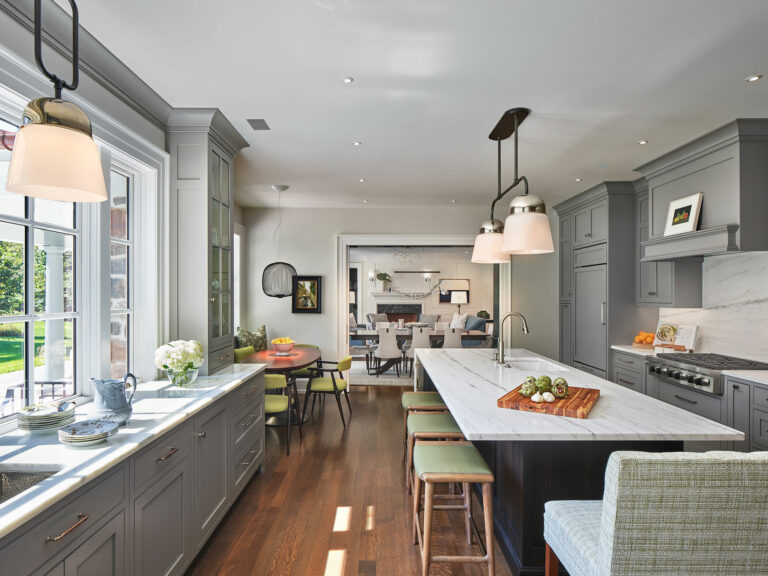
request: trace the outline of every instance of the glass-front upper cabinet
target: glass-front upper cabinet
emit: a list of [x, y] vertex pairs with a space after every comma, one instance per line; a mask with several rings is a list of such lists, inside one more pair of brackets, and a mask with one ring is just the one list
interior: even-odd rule
[[223, 153], [212, 146], [209, 151], [209, 215], [209, 285], [210, 317], [209, 346], [213, 350], [233, 336], [231, 314], [232, 289], [230, 280], [231, 260], [231, 174], [230, 162]]

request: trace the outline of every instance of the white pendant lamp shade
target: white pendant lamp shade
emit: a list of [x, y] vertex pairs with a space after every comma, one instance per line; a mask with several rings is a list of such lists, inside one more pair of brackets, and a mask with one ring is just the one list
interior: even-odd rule
[[498, 263], [509, 263], [509, 255], [502, 252], [503, 233], [497, 232], [479, 233], [475, 240], [471, 261], [475, 263], [491, 264]]
[[6, 189], [11, 192], [28, 196], [53, 200], [83, 202], [99, 202], [108, 199], [98, 148], [92, 138], [79, 130], [48, 124], [29, 124], [21, 127], [16, 137], [13, 152], [8, 170]]
[[509, 215], [506, 220], [502, 249], [504, 253], [513, 255], [528, 254], [539, 254], [550, 253], [554, 251], [549, 219], [545, 213], [535, 212], [524, 212]]

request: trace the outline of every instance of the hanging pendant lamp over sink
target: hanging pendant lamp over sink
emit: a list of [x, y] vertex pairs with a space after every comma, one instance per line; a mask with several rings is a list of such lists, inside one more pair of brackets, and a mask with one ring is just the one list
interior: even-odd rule
[[[483, 222], [474, 247], [472, 261], [478, 263], [504, 263], [509, 261], [509, 255], [550, 253], [554, 251], [551, 230], [545, 204], [538, 196], [528, 193], [528, 182], [525, 176], [518, 177], [518, 127], [531, 112], [526, 108], [514, 108], [505, 112], [488, 138], [497, 141], [498, 171], [498, 189], [496, 198], [492, 202], [490, 220]], [[501, 142], [514, 134], [514, 179], [511, 185], [502, 192], [501, 183]], [[494, 218], [495, 203], [519, 184], [523, 184], [523, 193], [513, 198], [510, 204], [509, 215], [503, 224]]]
[[42, 27], [41, 0], [35, 0], [35, 58], [39, 69], [54, 84], [54, 97], [37, 98], [29, 103], [24, 110], [21, 127], [17, 134], [8, 170], [6, 189], [13, 193], [52, 200], [76, 202], [100, 202], [108, 198], [99, 152], [93, 139], [91, 122], [85, 112], [73, 103], [61, 99], [62, 89], [75, 90], [79, 82], [79, 19], [77, 7], [74, 0], [69, 0], [72, 11], [73, 65], [72, 80], [68, 83], [47, 70], [42, 60]]

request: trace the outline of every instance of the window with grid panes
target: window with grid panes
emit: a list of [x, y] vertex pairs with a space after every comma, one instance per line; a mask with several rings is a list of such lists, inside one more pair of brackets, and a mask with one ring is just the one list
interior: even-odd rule
[[132, 322], [133, 308], [132, 279], [133, 273], [132, 192], [132, 178], [112, 168], [110, 172], [110, 301], [111, 305], [110, 332], [110, 362], [112, 378], [121, 378], [132, 369], [131, 355], [132, 351]]

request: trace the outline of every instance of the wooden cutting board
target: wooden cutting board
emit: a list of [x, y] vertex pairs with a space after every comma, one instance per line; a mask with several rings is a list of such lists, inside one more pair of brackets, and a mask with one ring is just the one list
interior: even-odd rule
[[600, 391], [597, 389], [570, 387], [568, 396], [551, 403], [543, 402], [537, 403], [520, 393], [521, 385], [498, 399], [497, 403], [498, 407], [540, 413], [577, 418], [586, 418], [599, 397]]

